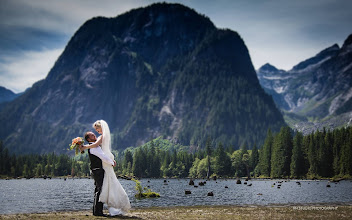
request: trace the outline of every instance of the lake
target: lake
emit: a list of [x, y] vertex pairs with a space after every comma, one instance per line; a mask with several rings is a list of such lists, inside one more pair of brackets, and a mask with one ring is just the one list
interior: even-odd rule
[[[148, 186], [154, 191], [160, 193], [161, 197], [157, 198], [138, 200], [134, 198], [135, 190], [135, 183], [131, 181], [120, 179], [121, 184], [125, 189], [130, 199], [132, 207], [145, 207], [184, 206], [207, 205], [268, 205], [317, 204], [321, 203], [342, 204], [352, 204], [352, 182], [348, 180], [341, 181], [338, 183], [330, 183], [331, 187], [327, 187], [328, 180], [314, 181], [300, 181], [300, 185], [293, 180], [287, 182], [283, 181], [280, 188], [277, 188], [277, 180], [251, 180], [247, 182], [252, 186], [245, 185], [243, 179], [241, 184], [236, 184], [236, 180], [213, 180], [209, 181], [203, 186], [196, 187], [188, 185], [189, 179], [167, 179], [166, 185], [163, 179], [142, 179], [141, 183], [144, 188]], [[20, 179], [18, 180], [0, 180], [1, 187], [0, 196], [0, 214], [49, 212], [52, 211], [87, 210], [91, 209], [93, 202], [94, 181], [91, 179], [59, 179]], [[191, 194], [185, 196], [185, 190], [190, 190]], [[206, 196], [211, 190], [215, 196]], [[194, 180], [196, 185], [203, 180]]]

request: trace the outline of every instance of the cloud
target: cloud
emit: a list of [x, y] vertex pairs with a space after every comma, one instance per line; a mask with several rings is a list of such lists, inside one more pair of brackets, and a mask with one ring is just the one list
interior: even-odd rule
[[132, 0], [127, 1], [123, 0], [106, 0], [102, 1], [88, 0], [59, 0], [55, 1], [37, 0], [33, 0], [29, 1], [25, 0], [17, 0], [15, 1], [2, 1], [0, 9], [0, 25], [28, 27], [29, 28], [36, 28], [50, 32], [63, 33], [69, 35], [71, 35], [87, 20], [97, 16], [114, 17], [131, 9], [132, 8], [140, 7], [144, 5], [148, 5], [152, 1]]
[[36, 82], [40, 80], [45, 78], [59, 56], [63, 51], [63, 49], [46, 49], [41, 51], [26, 51], [23, 53], [16, 56], [4, 57], [1, 59], [3, 60], [0, 64], [0, 85], [5, 87], [15, 92], [16, 93], [24, 91], [27, 88], [32, 86]]
[[12, 1], [0, 1], [0, 56], [5, 52], [11, 52], [18, 49], [25, 50], [37, 50], [42, 47], [49, 48], [56, 48], [63, 47], [84, 22], [94, 17], [101, 16], [110, 17], [114, 17], [131, 9], [145, 5], [149, 5], [150, 1], [138, 1], [134, 0], [130, 1], [114, 0], [97, 1], [87, 0], [78, 0], [74, 1], [68, 0], [51, 1], [39, 0], [16, 0]]
[[[238, 32], [244, 40], [249, 50], [255, 69], [268, 62], [280, 68], [289, 69], [299, 62], [312, 56], [335, 43], [341, 44], [351, 32], [350, 28], [352, 1], [319, 0], [303, 1], [289, 1], [269, 0], [265, 1], [231, 0], [172, 0], [166, 2], [178, 2], [194, 9], [198, 12], [209, 17], [217, 27], [231, 29]], [[83, 23], [87, 20], [97, 16], [114, 17], [134, 8], [143, 7], [158, 1], [152, 0], [106, 0], [102, 1], [88, 0], [54, 0], [50, 1], [42, 0], [24, 0], [0, 1], [0, 84], [17, 92], [22, 91], [37, 81], [44, 78], [63, 49], [68, 41]]]
[[76, 30], [87, 20], [97, 16], [114, 17], [131, 9], [148, 5], [152, 1], [131, 0], [133, 1], [111, 0], [100, 1], [86, 0], [79, 0], [75, 1], [67, 0], [53, 1], [33, 0], [29, 1], [25, 0], [17, 0], [15, 1], [0, 1], [0, 85], [17, 92], [21, 92], [32, 85], [39, 80], [45, 78], [68, 41], [73, 35]]
[[21, 92], [32, 85], [39, 80], [45, 78], [70, 38], [79, 27], [87, 20], [97, 16], [103, 16], [112, 17], [122, 13], [134, 7], [139, 7], [143, 2], [146, 6], [148, 1], [116, 1], [110, 0], [101, 2], [89, 0], [84, 0], [71, 1], [67, 0], [53, 1], [33, 0], [29, 1], [25, 0], [18, 0], [14, 1], [0, 1], [0, 85], [10, 89], [16, 92]]

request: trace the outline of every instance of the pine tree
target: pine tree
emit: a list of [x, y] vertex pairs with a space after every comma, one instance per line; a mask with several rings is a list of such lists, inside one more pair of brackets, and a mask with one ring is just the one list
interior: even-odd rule
[[212, 145], [211, 143], [212, 141], [210, 137], [209, 136], [206, 143], [206, 147], [207, 161], [207, 179], [209, 179], [211, 174], [210, 171], [211, 173], [211, 162], [210, 157], [212, 153]]
[[169, 168], [172, 176], [175, 176], [177, 172], [176, 170], [177, 158], [177, 153], [175, 148], [172, 153], [171, 164], [170, 162]]
[[216, 150], [216, 155], [214, 167], [214, 172], [219, 175], [221, 176], [228, 175], [231, 173], [231, 161], [229, 157], [225, 151], [223, 146], [221, 142], [220, 142]]
[[289, 127], [285, 127], [281, 128], [280, 133], [276, 136], [274, 140], [272, 153], [271, 170], [271, 176], [275, 178], [287, 177], [290, 173], [290, 166], [292, 154], [292, 141], [291, 132]]
[[325, 168], [325, 156], [326, 152], [323, 150], [327, 150], [325, 149], [324, 138], [325, 137], [322, 131], [321, 133], [319, 130], [317, 130], [315, 136], [316, 149], [317, 153], [317, 158], [318, 168], [317, 172], [319, 176], [325, 176], [325, 174], [323, 174], [327, 171], [323, 168]]
[[284, 133], [283, 137], [284, 141], [284, 153], [285, 161], [284, 172], [284, 176], [290, 176], [290, 167], [292, 155], [293, 143], [292, 138], [293, 140], [291, 133], [291, 129], [287, 126], [288, 127], [284, 127]]
[[37, 164], [36, 172], [36, 176], [39, 177], [43, 174], [43, 169], [42, 164], [38, 163], [40, 164]]
[[143, 164], [145, 161], [142, 154], [142, 150], [137, 148], [135, 152], [134, 153], [133, 158], [133, 162], [132, 171], [134, 175], [138, 177], [142, 177], [144, 173]]
[[25, 177], [26, 177], [30, 176], [30, 172], [29, 168], [27, 164], [24, 164], [23, 169], [23, 174], [21, 174]]
[[303, 170], [302, 172], [305, 176], [308, 173], [310, 165], [309, 162], [308, 156], [310, 141], [310, 137], [311, 136], [307, 135], [303, 137], [302, 154], [303, 152], [303, 162], [302, 166]]
[[340, 174], [340, 170], [341, 166], [340, 162], [341, 154], [340, 156], [341, 150], [341, 146], [343, 142], [343, 138], [339, 129], [337, 129], [333, 131], [333, 141], [334, 139], [333, 148], [333, 171], [334, 175], [338, 175]]
[[259, 161], [260, 171], [261, 175], [267, 176], [271, 176], [271, 164], [272, 150], [274, 139], [270, 128], [269, 127], [267, 134], [264, 144], [260, 153], [260, 163]]
[[352, 138], [350, 137], [351, 135], [351, 129], [347, 129], [341, 128], [344, 139], [341, 150], [341, 158], [340, 163], [341, 167], [340, 174], [343, 175], [351, 175], [352, 173], [352, 151], [351, 144]]
[[5, 163], [4, 159], [3, 150], [3, 144], [1, 140], [0, 143], [0, 175], [4, 174], [4, 161]]
[[162, 166], [161, 171], [162, 169], [163, 176], [171, 176], [171, 173], [169, 169], [169, 166], [171, 162], [171, 159], [169, 151], [164, 151], [164, 157]]
[[298, 131], [293, 140], [293, 146], [291, 163], [290, 168], [291, 174], [291, 178], [297, 178], [301, 177], [305, 174], [304, 171], [304, 157], [302, 148], [303, 144], [303, 134], [299, 132]]
[[259, 161], [259, 154], [256, 143], [255, 143], [253, 147], [252, 152], [250, 159], [250, 166], [253, 171], [256, 167]]
[[316, 141], [314, 137], [314, 133], [313, 132], [310, 136], [309, 146], [308, 151], [308, 157], [310, 166], [309, 169], [309, 173], [312, 177], [313, 176], [317, 175], [318, 167], [317, 153], [316, 146]]
[[160, 177], [160, 167], [161, 169], [160, 160], [160, 154], [159, 150], [155, 150], [154, 156], [152, 162], [151, 178], [152, 177], [156, 178]]
[[273, 146], [272, 148], [271, 167], [271, 177], [276, 178], [282, 177], [283, 173], [282, 173], [284, 165], [284, 161], [283, 154], [281, 147], [283, 144], [282, 145], [282, 140], [279, 132], [274, 138]]
[[320, 166], [319, 164], [320, 171], [319, 174], [324, 177], [329, 177], [333, 176], [333, 140], [332, 135], [330, 131], [326, 132], [325, 131], [325, 127], [324, 130], [323, 135], [321, 138], [323, 139], [321, 147], [319, 151], [320, 151], [319, 155], [320, 157], [319, 162]]
[[[16, 167], [15, 166], [16, 162], [16, 158], [15, 155], [13, 160], [9, 154], [9, 152], [7, 148], [5, 147], [3, 151], [3, 161], [1, 161], [3, 164], [3, 172], [5, 175], [9, 175], [11, 174], [10, 170], [11, 172], [11, 167]], [[14, 163], [13, 166], [11, 166], [11, 160]]]
[[123, 165], [123, 167], [122, 165], [124, 171], [122, 172], [128, 175], [130, 175], [130, 173], [132, 173], [133, 156], [130, 150], [126, 150], [124, 154]]
[[348, 165], [348, 169], [347, 167], [348, 173], [346, 173], [350, 176], [352, 176], [352, 127], [350, 127], [346, 130], [348, 137], [349, 138], [346, 138], [347, 154], [349, 155], [348, 162], [349, 162]]
[[242, 155], [247, 154], [249, 154], [247, 147], [247, 146], [245, 143], [241, 145], [243, 146], [240, 147], [240, 149]]

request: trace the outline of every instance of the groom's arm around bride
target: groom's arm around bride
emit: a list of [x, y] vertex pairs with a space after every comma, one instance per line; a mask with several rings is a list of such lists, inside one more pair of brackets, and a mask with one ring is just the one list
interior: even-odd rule
[[94, 133], [92, 132], [86, 132], [85, 137], [90, 146], [84, 145], [85, 146], [80, 145], [79, 149], [80, 147], [81, 152], [85, 150], [86, 149], [88, 149], [88, 153], [96, 156], [102, 160], [102, 162], [112, 165], [114, 168], [116, 165], [116, 161], [110, 158], [104, 153], [99, 145], [102, 139], [98, 138], [98, 141]]

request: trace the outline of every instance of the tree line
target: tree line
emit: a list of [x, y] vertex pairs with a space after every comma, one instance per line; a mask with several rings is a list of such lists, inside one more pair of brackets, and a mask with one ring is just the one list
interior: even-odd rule
[[70, 156], [65, 154], [57, 155], [53, 153], [40, 155], [39, 154], [21, 155], [10, 154], [8, 149], [4, 147], [2, 142], [0, 142], [0, 174], [3, 178], [10, 177], [16, 178], [17, 177], [33, 178], [34, 177], [42, 177], [65, 176], [69, 175], [76, 176], [85, 176], [89, 175], [89, 159], [85, 156], [81, 156], [77, 158], [73, 158]]
[[[193, 178], [230, 177], [260, 177], [283, 178], [316, 178], [345, 177], [350, 178], [352, 174], [352, 127], [330, 130], [317, 131], [305, 136], [299, 132], [294, 132], [288, 127], [282, 127], [278, 134], [273, 134], [269, 128], [264, 144], [260, 149], [255, 144], [250, 151], [245, 143], [237, 150], [232, 146], [224, 146], [221, 142], [216, 143], [209, 137], [204, 147], [190, 151], [190, 147], [180, 145], [159, 137], [139, 147], [126, 149], [122, 151], [113, 151], [118, 164], [115, 168], [117, 175], [135, 176], [141, 178], [154, 178], [171, 177], [182, 178], [189, 177]], [[0, 175], [4, 177], [29, 177], [54, 176], [89, 176], [89, 159], [87, 154], [71, 157], [67, 155], [55, 155], [54, 153], [42, 155], [10, 155], [8, 149], [0, 143]]]
[[327, 131], [324, 127], [323, 131], [317, 131], [305, 136], [298, 132], [292, 138], [292, 133], [288, 127], [283, 127], [277, 135], [273, 135], [269, 130], [260, 154], [260, 160], [255, 172], [259, 175], [275, 178], [287, 177], [296, 178], [309, 178], [332, 177], [337, 176], [350, 178], [352, 174], [352, 127], [336, 129], [332, 131]]

